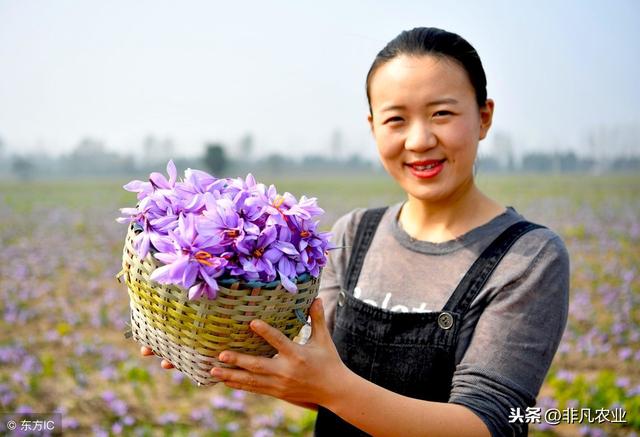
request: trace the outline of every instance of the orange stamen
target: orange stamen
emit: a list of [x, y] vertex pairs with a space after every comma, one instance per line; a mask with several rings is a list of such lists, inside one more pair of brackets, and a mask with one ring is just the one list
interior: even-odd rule
[[280, 195], [277, 195], [273, 203], [273, 206], [277, 208], [279, 208], [284, 202], [284, 197]]
[[286, 223], [289, 224], [288, 219], [287, 217], [281, 209], [280, 211], [280, 206], [284, 203], [285, 199], [282, 195], [277, 195], [272, 204], [277, 210], [283, 218]]
[[213, 257], [212, 256], [211, 254], [205, 251], [197, 251], [194, 256], [197, 261], [202, 264], [208, 266], [214, 266], [212, 265], [214, 264], [207, 260]]

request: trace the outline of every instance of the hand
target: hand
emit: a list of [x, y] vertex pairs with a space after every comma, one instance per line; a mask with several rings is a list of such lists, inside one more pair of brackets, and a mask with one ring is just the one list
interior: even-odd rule
[[218, 359], [225, 363], [235, 365], [238, 369], [221, 368], [215, 367], [211, 370], [211, 374], [222, 381], [229, 387], [273, 396], [283, 400], [295, 403], [326, 405], [332, 398], [334, 390], [339, 387], [347, 368], [341, 360], [326, 325], [321, 299], [315, 299], [311, 307], [312, 335], [309, 341], [303, 346], [290, 340], [278, 330], [260, 320], [253, 320], [250, 324], [250, 328], [278, 350], [278, 354], [272, 358], [260, 357], [229, 351], [220, 352]]
[[[151, 356], [155, 355], [155, 354], [152, 349], [146, 346], [142, 346], [140, 350], [141, 355], [144, 356]], [[173, 369], [174, 367], [172, 363], [165, 359], [163, 359], [161, 363], [161, 367], [167, 370]]]

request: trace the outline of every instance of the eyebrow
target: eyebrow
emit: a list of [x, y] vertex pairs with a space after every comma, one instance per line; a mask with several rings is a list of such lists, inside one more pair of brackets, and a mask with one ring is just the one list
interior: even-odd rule
[[[430, 102], [426, 105], [427, 107], [432, 106], [434, 106], [442, 104], [455, 104], [459, 103], [456, 99], [452, 98], [445, 98], [441, 99]], [[405, 109], [405, 106], [401, 105], [393, 105], [386, 107], [382, 108], [380, 112], [385, 112], [394, 110]]]

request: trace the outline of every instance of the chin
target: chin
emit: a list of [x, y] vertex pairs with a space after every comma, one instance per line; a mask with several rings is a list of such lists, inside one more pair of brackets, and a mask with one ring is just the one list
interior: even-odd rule
[[428, 189], [405, 189], [408, 195], [414, 199], [426, 202], [438, 202], [442, 200], [447, 198], [448, 194], [447, 192], [441, 189], [433, 189], [436, 187], [431, 187]]

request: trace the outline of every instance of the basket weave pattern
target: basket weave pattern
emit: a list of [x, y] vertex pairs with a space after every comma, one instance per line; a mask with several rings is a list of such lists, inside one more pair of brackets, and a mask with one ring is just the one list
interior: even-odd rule
[[161, 265], [150, 253], [143, 261], [139, 259], [133, 246], [135, 234], [134, 228], [130, 225], [126, 238], [123, 253], [123, 271], [130, 299], [131, 317], [131, 328], [134, 340], [153, 349], [155, 354], [170, 361], [175, 367], [200, 385], [209, 385], [220, 382], [209, 373], [212, 367], [233, 367], [216, 360], [220, 351], [229, 350], [255, 355], [270, 357], [278, 352], [248, 327], [250, 321], [259, 317], [293, 340], [304, 324], [295, 314], [296, 308], [308, 315], [309, 308], [318, 292], [319, 278], [313, 278], [307, 282], [298, 284], [298, 294], [288, 293], [280, 284], [275, 289], [254, 288], [238, 282], [227, 288], [221, 285], [216, 299], [210, 300], [206, 298], [190, 301], [186, 290], [176, 286], [159, 284], [149, 279], [152, 272]]

